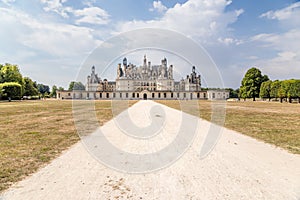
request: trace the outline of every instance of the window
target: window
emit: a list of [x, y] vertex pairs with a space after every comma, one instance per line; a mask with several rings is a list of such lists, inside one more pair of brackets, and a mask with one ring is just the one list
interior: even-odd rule
[[100, 98], [102, 98], [102, 93], [100, 93]]
[[128, 98], [128, 93], [126, 93], [126, 98]]
[[152, 93], [152, 98], [155, 98], [155, 93]]
[[137, 98], [139, 98], [139, 93], [137, 93]]
[[158, 92], [158, 98], [162, 97], [161, 96], [160, 92], [159, 94]]
[[212, 97], [214, 100], [215, 96], [215, 93], [212, 93]]
[[116, 96], [115, 92], [114, 94], [113, 92], [113, 98], [117, 97]]
[[89, 98], [89, 93], [87, 93], [87, 98]]
[[186, 98], [186, 93], [184, 93], [184, 98]]
[[180, 94], [178, 92], [177, 94], [177, 98], [179, 98]]
[[203, 93], [203, 97], [206, 98], [206, 93]]
[[167, 96], [166, 92], [165, 94], [164, 92], [164, 98], [168, 97]]
[[68, 93], [68, 96], [71, 96], [71, 93]]
[[122, 98], [122, 93], [120, 93], [120, 98]]
[[171, 93], [171, 98], [173, 98], [173, 93]]
[[135, 93], [132, 93], [132, 98], [135, 98]]
[[200, 98], [200, 93], [197, 93], [197, 98]]
[[106, 98], [109, 98], [109, 93], [106, 93]]

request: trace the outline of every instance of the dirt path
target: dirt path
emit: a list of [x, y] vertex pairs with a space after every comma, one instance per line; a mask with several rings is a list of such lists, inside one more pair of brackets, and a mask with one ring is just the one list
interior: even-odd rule
[[[197, 135], [191, 147], [178, 161], [166, 168], [152, 173], [138, 174], [128, 174], [115, 171], [95, 160], [91, 154], [86, 150], [83, 144], [79, 142], [48, 165], [26, 179], [13, 186], [1, 196], [4, 200], [45, 199], [177, 199], [270, 199], [286, 200], [291, 199], [300, 200], [300, 156], [287, 153], [286, 151], [280, 149], [227, 129], [223, 129], [223, 133], [214, 150], [204, 159], [199, 159], [198, 153], [211, 123], [199, 119]], [[122, 133], [112, 119], [101, 128], [109, 141], [117, 147], [129, 152], [148, 153], [158, 151], [171, 142], [175, 137], [182, 120], [181, 112], [161, 105], [166, 115], [166, 120], [163, 126], [162, 133], [146, 140], [135, 139]], [[140, 101], [129, 109], [130, 117], [142, 127], [151, 123], [150, 108], [158, 104], [151, 101]]]

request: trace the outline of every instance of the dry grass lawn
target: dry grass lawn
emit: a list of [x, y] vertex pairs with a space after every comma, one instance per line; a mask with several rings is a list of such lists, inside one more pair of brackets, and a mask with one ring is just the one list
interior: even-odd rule
[[[240, 132], [244, 134], [275, 145], [283, 148], [293, 153], [300, 154], [300, 104], [295, 104], [272, 102], [256, 102], [248, 101], [242, 102], [227, 102], [226, 105], [225, 127]], [[211, 122], [211, 109], [212, 101], [199, 101], [199, 102], [200, 113], [200, 117]], [[180, 101], [163, 101], [156, 101], [173, 108], [180, 109]], [[191, 107], [188, 113], [195, 115], [195, 110]], [[184, 103], [189, 103], [189, 101]]]
[[[20, 180], [26, 176], [34, 172], [40, 167], [44, 165], [57, 156], [80, 139], [76, 132], [72, 114], [72, 101], [68, 100], [64, 101], [50, 100], [44, 101], [29, 101], [7, 102], [0, 102], [0, 192], [8, 188], [11, 184]], [[100, 125], [101, 125], [112, 118], [111, 105], [111, 101], [96, 101], [96, 112]], [[136, 102], [131, 100], [128, 104], [132, 105]]]
[[[11, 184], [20, 180], [30, 174], [36, 171], [39, 167], [43, 166], [80, 139], [78, 136], [75, 129], [72, 113], [72, 101], [45, 100], [45, 101], [0, 102], [0, 192], [8, 188]], [[227, 102], [226, 109], [226, 116], [225, 125], [226, 127], [286, 149], [293, 153], [300, 154], [300, 104], [294, 104], [271, 102]], [[96, 101], [96, 111], [98, 119], [101, 125], [113, 117], [111, 110], [111, 101]], [[200, 117], [210, 121], [211, 113], [211, 101], [199, 101], [200, 111]], [[171, 101], [156, 101], [174, 108], [179, 109], [180, 105], [178, 101]], [[117, 106], [118, 108], [117, 113], [127, 108], [122, 103]], [[195, 109], [191, 105], [188, 112], [195, 115]], [[129, 105], [133, 104], [137, 101], [130, 101]], [[192, 101], [186, 101], [187, 104]]]

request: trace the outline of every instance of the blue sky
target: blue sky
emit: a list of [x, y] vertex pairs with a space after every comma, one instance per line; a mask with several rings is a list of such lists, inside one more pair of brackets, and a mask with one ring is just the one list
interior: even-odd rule
[[[204, 47], [219, 69], [226, 87], [238, 88], [244, 74], [251, 66], [255, 66], [272, 79], [279, 79], [300, 78], [300, 2], [292, 0], [185, 0], [178, 1], [172, 0], [153, 1], [149, 0], [138, 1], [134, 0], [85, 0], [81, 1], [59, 0], [0, 0], [0, 63], [9, 63], [18, 64], [23, 74], [41, 83], [66, 87], [71, 80], [75, 80], [80, 67], [91, 52], [104, 41], [117, 34], [140, 28], [159, 28], [176, 31], [185, 35]], [[188, 66], [181, 74], [189, 73], [190, 69]], [[99, 75], [101, 66], [95, 65]], [[157, 60], [153, 58], [154, 65]], [[133, 63], [138, 65], [142, 63]]]

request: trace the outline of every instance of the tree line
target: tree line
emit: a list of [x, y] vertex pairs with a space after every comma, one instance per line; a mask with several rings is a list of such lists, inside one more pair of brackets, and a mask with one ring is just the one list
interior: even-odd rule
[[24, 97], [29, 97], [33, 99], [36, 99], [42, 97], [52, 96], [56, 95], [55, 92], [55, 87], [57, 86], [54, 86], [54, 91], [52, 87], [52, 92], [50, 92], [50, 89], [48, 85], [45, 85], [41, 83], [37, 83], [37, 82], [28, 77], [23, 77], [17, 65], [7, 63], [5, 64], [0, 64], [0, 99], [20, 99]]
[[[18, 66], [12, 64], [7, 63], [3, 64], [0, 64], [0, 99], [20, 99], [24, 98], [37, 99], [42, 97], [45, 98], [56, 97], [56, 91], [65, 89], [62, 87], [58, 87], [55, 85], [52, 86], [51, 91], [49, 86], [41, 83], [37, 83], [37, 82], [28, 77], [23, 77], [20, 71]], [[68, 90], [84, 90], [85, 86], [80, 82], [71, 81]]]
[[252, 98], [254, 102], [257, 97], [263, 98], [263, 100], [267, 99], [270, 101], [271, 99], [280, 100], [282, 103], [284, 99], [291, 103], [293, 99], [297, 99], [300, 104], [300, 79], [281, 80], [277, 80], [271, 81], [267, 75], [263, 75], [259, 69], [252, 67], [246, 73], [242, 80], [241, 85], [239, 89], [239, 98], [245, 99], [248, 98]]

